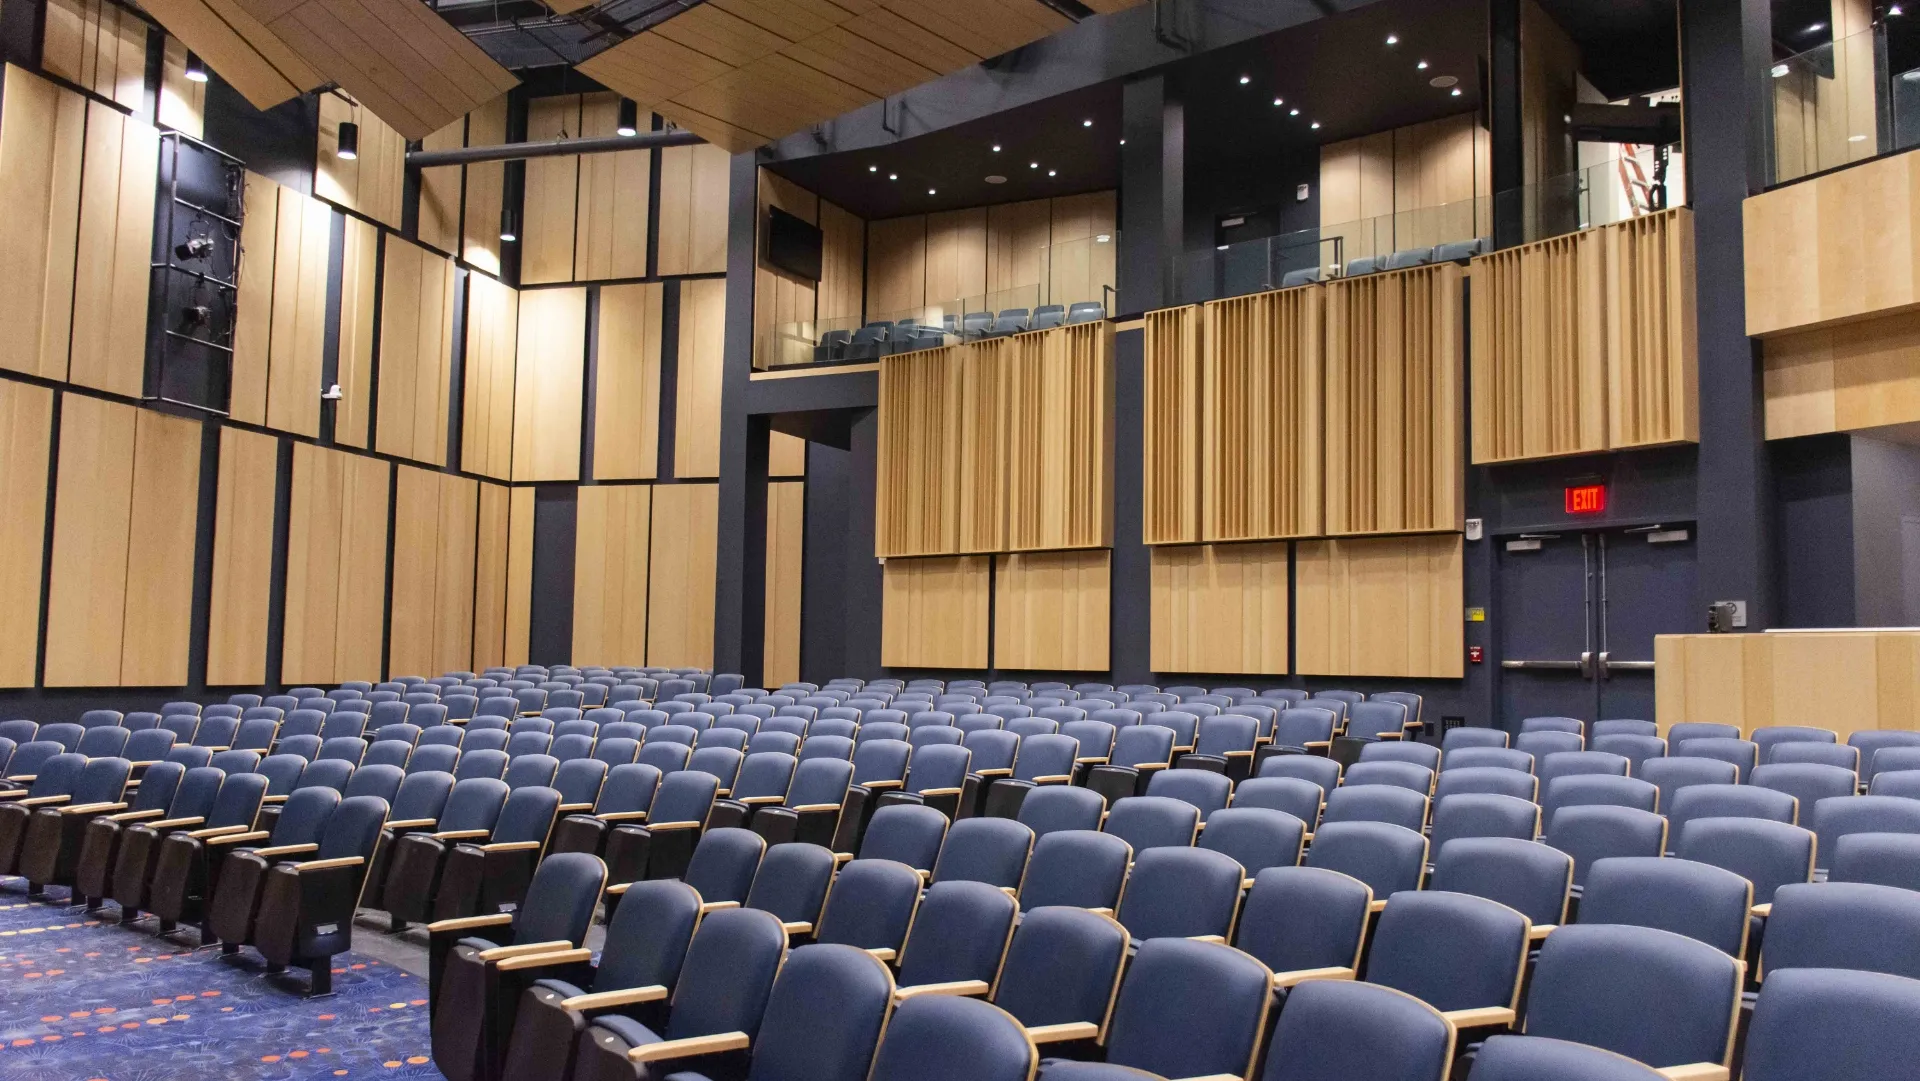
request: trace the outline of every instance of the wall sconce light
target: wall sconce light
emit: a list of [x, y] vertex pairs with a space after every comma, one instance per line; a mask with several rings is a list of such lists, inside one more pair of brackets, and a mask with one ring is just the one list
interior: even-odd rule
[[188, 51], [184, 66], [184, 77], [189, 81], [204, 83], [208, 81], [208, 74], [203, 61], [195, 53]]
[[505, 242], [516, 242], [518, 238], [517, 215], [516, 209], [510, 206], [503, 206], [501, 214], [500, 231], [500, 239]]
[[618, 121], [616, 131], [619, 136], [632, 137], [638, 134], [637, 122], [638, 118], [637, 103], [630, 99], [622, 98], [619, 103]]
[[358, 140], [358, 124], [347, 120], [339, 125], [337, 140], [337, 158], [349, 160], [357, 160]]

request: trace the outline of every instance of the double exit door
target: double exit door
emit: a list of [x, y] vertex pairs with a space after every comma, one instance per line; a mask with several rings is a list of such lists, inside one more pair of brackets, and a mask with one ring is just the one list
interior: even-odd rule
[[1700, 630], [1705, 616], [1697, 610], [1695, 547], [1692, 523], [1661, 526], [1533, 533], [1498, 538], [1498, 630], [1501, 718], [1514, 727], [1527, 716], [1556, 715], [1583, 719], [1654, 718], [1654, 635]]

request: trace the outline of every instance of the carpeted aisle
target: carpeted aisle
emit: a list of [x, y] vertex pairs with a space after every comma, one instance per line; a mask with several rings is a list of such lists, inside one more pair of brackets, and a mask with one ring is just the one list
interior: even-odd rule
[[304, 1000], [305, 972], [269, 977], [258, 954], [243, 949], [238, 957], [223, 959], [218, 949], [196, 951], [151, 934], [152, 921], [121, 928], [111, 905], [98, 917], [61, 904], [27, 900], [23, 880], [0, 880], [0, 1081], [284, 1081], [314, 1079], [441, 1078], [431, 1063], [426, 980], [356, 952], [336, 957], [333, 997]]

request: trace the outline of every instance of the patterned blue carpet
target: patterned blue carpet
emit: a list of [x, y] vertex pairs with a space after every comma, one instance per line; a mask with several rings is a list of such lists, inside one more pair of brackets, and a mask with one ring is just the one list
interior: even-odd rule
[[334, 996], [304, 1000], [305, 971], [270, 977], [251, 949], [224, 960], [218, 949], [193, 951], [151, 934], [151, 921], [122, 928], [111, 905], [99, 917], [56, 903], [27, 900], [22, 879], [0, 879], [0, 1081], [280, 1081], [441, 1078], [431, 1063], [426, 981], [372, 958], [349, 952], [334, 958]]

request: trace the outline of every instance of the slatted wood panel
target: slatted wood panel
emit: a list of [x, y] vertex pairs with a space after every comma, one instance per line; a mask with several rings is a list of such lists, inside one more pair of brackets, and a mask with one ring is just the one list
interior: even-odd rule
[[1603, 230], [1608, 246], [1608, 437], [1610, 447], [1618, 448], [1698, 441], [1698, 371], [1693, 226], [1691, 211], [1684, 209], [1626, 221]]
[[[398, 231], [401, 226], [406, 144], [406, 138], [366, 108], [355, 108], [331, 93], [319, 96], [319, 126], [313, 194], [364, 215]], [[358, 124], [358, 156], [350, 160], [337, 155], [339, 125], [350, 120]]]
[[402, 465], [397, 472], [393, 550], [396, 568], [404, 566], [407, 573], [394, 575], [390, 617], [389, 670], [393, 675], [461, 670], [471, 661], [475, 589], [475, 548], [478, 523], [478, 481]]
[[198, 138], [204, 138], [204, 120], [206, 83], [188, 79], [184, 71], [189, 49], [179, 38], [169, 35], [165, 38], [162, 66], [162, 75], [157, 108], [157, 119], [159, 124]]
[[104, 0], [53, 0], [45, 5], [42, 68], [137, 112], [144, 104], [148, 25], [130, 10]]
[[49, 686], [125, 685], [176, 686], [185, 684], [199, 478], [201, 423], [74, 394], [63, 396], [54, 542], [49, 589], [45, 683]]
[[[500, 224], [504, 190], [505, 162], [493, 162], [464, 166], [465, 180], [461, 255], [468, 265], [497, 276], [500, 271]], [[504, 144], [507, 115], [507, 99], [503, 94], [469, 113], [466, 142], [469, 147]]]
[[74, 266], [72, 354], [68, 377], [73, 382], [128, 396], [139, 396], [143, 384], [148, 298], [151, 270], [158, 152], [158, 130], [94, 101], [88, 107], [77, 247]]
[[[766, 243], [757, 241], [755, 276], [755, 330], [754, 361], [756, 369], [811, 362], [819, 330], [816, 326], [817, 283], [788, 273], [772, 265], [766, 254]], [[820, 199], [813, 193], [761, 167], [758, 171], [756, 230], [763, 229], [773, 206], [811, 223], [820, 224]], [[825, 272], [827, 241], [823, 231], [823, 276]]]
[[805, 486], [803, 482], [770, 483], [767, 498], [767, 529], [762, 682], [774, 686], [800, 678], [801, 613], [805, 503]]
[[726, 266], [726, 213], [730, 183], [730, 161], [728, 153], [717, 145], [699, 145], [661, 150], [661, 185], [657, 271], [661, 275], [681, 275], [725, 272]]
[[876, 480], [875, 554], [881, 558], [956, 551], [958, 503], [966, 495], [958, 484], [953, 460], [958, 428], [970, 420], [983, 423], [993, 418], [961, 413], [955, 377], [966, 356], [978, 347], [951, 347], [893, 355], [884, 359], [880, 367], [878, 462]]
[[365, 449], [369, 442], [369, 421], [372, 415], [375, 302], [378, 262], [382, 232], [371, 224], [352, 217], [344, 217], [344, 228], [336, 377], [344, 396], [335, 406], [334, 438], [341, 444]]
[[456, 276], [452, 262], [391, 234], [385, 241], [381, 311], [379, 402], [375, 447], [379, 452], [436, 464], [445, 463]]
[[472, 670], [479, 671], [491, 666], [522, 663], [528, 650], [525, 616], [530, 590], [524, 566], [517, 575], [514, 560], [516, 541], [523, 534], [530, 545], [533, 490], [481, 482], [479, 486], [479, 522], [475, 562], [474, 640]]
[[586, 323], [586, 290], [582, 288], [527, 290], [520, 295], [516, 377], [514, 382], [512, 480], [576, 480], [579, 476]]
[[46, 519], [49, 502], [48, 475], [52, 438], [53, 392], [46, 388], [12, 380], [0, 380], [0, 505], [10, 509], [0, 520], [0, 687], [32, 687], [36, 672]]
[[1200, 538], [1200, 434], [1199, 413], [1203, 315], [1199, 305], [1148, 312], [1144, 321], [1142, 450], [1143, 454], [1143, 542], [1149, 544], [1194, 542]]
[[952, 550], [963, 552], [998, 552], [1009, 546], [1009, 482], [1014, 425], [1010, 411], [1010, 375], [1012, 359], [1021, 347], [1014, 339], [998, 339], [975, 344], [963, 350], [943, 349], [952, 381], [952, 400], [956, 411], [946, 423], [951, 432], [951, 455], [941, 482], [951, 486]]
[[0, 367], [56, 380], [67, 378], [72, 325], [74, 260], [77, 241], [87, 108], [84, 98], [13, 65], [7, 65], [0, 105], [0, 203], [9, 209], [0, 219], [0, 249], [8, 254], [0, 263], [0, 318], [8, 329], [0, 338]]
[[267, 28], [255, 15], [234, 0], [154, 0], [142, 6], [203, 59], [257, 109], [267, 110], [327, 82], [329, 78]]
[[1201, 534], [1205, 540], [1254, 540], [1319, 534], [1322, 524], [1322, 399], [1324, 287], [1315, 285], [1205, 304], [1201, 354], [1200, 469]]
[[1014, 336], [1012, 352], [1005, 359], [1007, 547], [1014, 550], [1109, 546], [1111, 541], [1113, 430], [1112, 325], [1098, 322]]
[[1151, 549], [1150, 664], [1155, 672], [1279, 675], [1288, 673], [1289, 619], [1289, 555], [1287, 543], [1262, 543], [1155, 547]]
[[1105, 671], [1109, 668], [1111, 552], [1104, 550], [1006, 554], [995, 557], [993, 660], [998, 669], [1072, 671]]
[[466, 471], [503, 480], [512, 476], [513, 424], [520, 293], [484, 275], [470, 274], [467, 279], [468, 286], [461, 467]]
[[726, 311], [726, 282], [718, 278], [684, 282], [680, 293], [675, 443], [675, 475], [679, 477], [711, 477], [718, 476], [721, 391], [723, 375]]
[[[574, 249], [580, 157], [564, 155], [535, 158], [525, 162], [520, 232], [520, 282], [524, 285], [569, 281], [572, 277], [575, 257]], [[578, 135], [581, 129], [580, 94], [533, 98], [528, 105], [526, 138], [531, 142]]]
[[259, 685], [266, 682], [266, 640], [271, 588], [275, 508], [280, 440], [227, 426], [222, 429], [214, 533], [214, 552], [207, 653], [207, 681], [209, 685]]
[[676, 666], [711, 666], [713, 648], [718, 499], [717, 484], [674, 484], [655, 487], [653, 497], [651, 541], [648, 559], [650, 590], [647, 612], [647, 665]]
[[[652, 151], [637, 150], [580, 157], [575, 235], [574, 280], [591, 280], [641, 277], [647, 274], [648, 226]], [[615, 135], [620, 98], [611, 94], [593, 94], [583, 98], [581, 128], [587, 138]]]
[[[246, 174], [243, 198], [245, 211], [230, 412], [235, 419], [309, 436], [318, 436], [320, 384], [325, 343], [332, 211], [323, 203], [253, 173]], [[370, 381], [371, 320], [370, 316], [374, 231], [363, 223], [350, 223], [348, 231], [352, 290], [343, 290], [341, 312], [341, 377], [348, 443], [365, 428], [365, 402], [354, 404], [354, 390], [364, 396]]]
[[1459, 534], [1305, 541], [1296, 544], [1296, 663], [1301, 674], [1318, 675], [1460, 678], [1464, 666], [1462, 540]]
[[573, 655], [586, 663], [624, 664], [626, 659], [646, 656], [648, 609], [650, 522], [653, 487], [641, 485], [592, 485], [579, 487], [575, 543]]
[[1461, 427], [1462, 323], [1462, 273], [1456, 265], [1444, 265], [1337, 281], [1327, 286], [1325, 413], [1325, 530], [1331, 534], [1460, 529], [1463, 523]]
[[659, 282], [604, 286], [599, 292], [593, 472], [597, 479], [651, 479], [657, 475], [663, 286]]
[[352, 679], [374, 680], [381, 677], [382, 632], [385, 624], [389, 497], [392, 469], [388, 462], [295, 442], [291, 485], [282, 678], [290, 682], [329, 683]]
[[986, 668], [988, 661], [988, 635], [991, 556], [948, 556], [944, 557], [887, 559], [883, 570], [882, 665], [889, 667], [944, 668]]
[[535, 492], [532, 487], [519, 487], [512, 490], [510, 502], [504, 646], [505, 656], [502, 665], [527, 664], [530, 644], [530, 620]]

